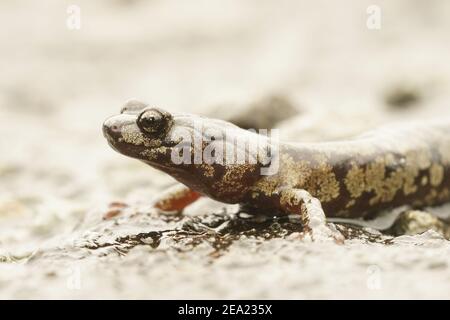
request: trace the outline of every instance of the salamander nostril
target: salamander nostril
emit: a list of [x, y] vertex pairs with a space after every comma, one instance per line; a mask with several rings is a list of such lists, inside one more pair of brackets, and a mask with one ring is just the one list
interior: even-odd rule
[[117, 120], [112, 118], [113, 119], [107, 119], [103, 124], [103, 132], [104, 136], [108, 139], [112, 138], [115, 139], [121, 136], [121, 125], [117, 123]]

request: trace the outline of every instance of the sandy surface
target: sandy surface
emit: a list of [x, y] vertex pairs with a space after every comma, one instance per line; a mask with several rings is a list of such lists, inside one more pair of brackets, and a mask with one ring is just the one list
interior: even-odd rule
[[[134, 160], [123, 157], [109, 148], [101, 133], [101, 124], [105, 118], [118, 112], [124, 100], [135, 97], [170, 110], [229, 116], [273, 95], [289, 100], [298, 111], [298, 116], [278, 124], [282, 137], [302, 141], [318, 141], [345, 137], [387, 122], [450, 116], [450, 1], [376, 1], [382, 11], [381, 30], [368, 30], [366, 9], [373, 1], [347, 1], [332, 4], [328, 1], [130, 1], [76, 1], [81, 9], [81, 30], [71, 30], [66, 27], [68, 1], [45, 2], [17, 1], [0, 3], [0, 71], [0, 298], [446, 298], [450, 298], [450, 243], [432, 230], [420, 235], [391, 238], [388, 245], [381, 241], [369, 241], [363, 237], [348, 240], [344, 245], [307, 243], [298, 238], [294, 222], [269, 222], [253, 232], [253, 222], [235, 225], [232, 216], [218, 214], [235, 209], [205, 199], [189, 210], [186, 217], [163, 217], [147, 206], [150, 198], [175, 182], [165, 175]], [[129, 205], [117, 218], [106, 221], [102, 219], [111, 201], [122, 201]], [[442, 215], [450, 213], [449, 205], [434, 210]], [[222, 234], [216, 230], [227, 225]]]

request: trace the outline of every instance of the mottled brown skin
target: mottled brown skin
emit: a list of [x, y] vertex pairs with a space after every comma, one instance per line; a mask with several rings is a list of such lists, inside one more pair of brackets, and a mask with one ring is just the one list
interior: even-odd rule
[[[450, 200], [450, 120], [448, 126], [438, 124], [410, 125], [406, 127], [399, 127], [395, 130], [381, 129], [363, 137], [343, 142], [296, 145], [282, 145], [280, 172], [277, 176], [264, 177], [256, 183], [252, 197], [258, 202], [265, 201], [268, 194], [279, 186], [287, 185], [293, 188], [306, 190], [313, 196], [319, 199], [327, 216], [348, 218], [361, 217], [369, 217], [384, 209], [406, 205], [417, 207], [440, 204]], [[261, 186], [270, 185], [269, 192], [261, 192]]]
[[[219, 201], [227, 203], [238, 203], [248, 210], [262, 214], [301, 214], [306, 226], [311, 219], [322, 220], [321, 216], [308, 216], [305, 197], [308, 193], [319, 200], [328, 217], [368, 217], [383, 209], [404, 205], [419, 207], [438, 204], [450, 200], [450, 121], [429, 122], [388, 127], [345, 141], [303, 144], [279, 143], [279, 169], [275, 175], [262, 176], [260, 170], [264, 166], [258, 157], [258, 163], [226, 165], [217, 163], [209, 164], [174, 164], [171, 158], [172, 149], [180, 141], [175, 133], [178, 128], [205, 137], [204, 132], [197, 132], [192, 123], [201, 123], [203, 127], [218, 132], [233, 128], [233, 134], [244, 137], [250, 141], [257, 141], [258, 135], [236, 127], [228, 122], [185, 114], [170, 114], [160, 109], [150, 108], [145, 104], [137, 101], [129, 101], [120, 114], [105, 121], [103, 131], [109, 143], [116, 151], [144, 162], [169, 174], [193, 190]], [[190, 191], [185, 194], [195, 200]], [[268, 146], [273, 145], [272, 141], [266, 140]]]

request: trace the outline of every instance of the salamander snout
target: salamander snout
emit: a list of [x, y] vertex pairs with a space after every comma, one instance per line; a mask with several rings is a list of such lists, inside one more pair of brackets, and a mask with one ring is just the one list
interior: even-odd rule
[[109, 141], [116, 141], [121, 137], [122, 127], [120, 119], [118, 119], [116, 115], [107, 119], [103, 124], [103, 125], [102, 129], [104, 137]]

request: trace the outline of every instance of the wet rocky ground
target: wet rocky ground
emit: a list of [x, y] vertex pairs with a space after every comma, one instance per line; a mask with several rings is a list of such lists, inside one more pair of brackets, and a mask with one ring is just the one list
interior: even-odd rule
[[[199, 1], [181, 4], [177, 1], [79, 1], [82, 23], [80, 30], [67, 29], [67, 4], [54, 0], [43, 5], [26, 1], [0, 3], [1, 39], [0, 120], [0, 298], [430, 298], [450, 298], [450, 248], [446, 220], [450, 214], [449, 205], [398, 215], [395, 211], [384, 213], [383, 232], [377, 231], [374, 224], [363, 228], [348, 224], [335, 224], [346, 237], [344, 244], [310, 242], [302, 238], [302, 227], [296, 217], [258, 217], [237, 213], [237, 208], [202, 198], [181, 216], [159, 212], [149, 206], [150, 200], [175, 182], [164, 174], [112, 151], [102, 136], [101, 125], [105, 118], [118, 112], [123, 102], [133, 96], [170, 110], [191, 112], [233, 120], [243, 126], [275, 124], [284, 140], [319, 141], [344, 138], [389, 122], [449, 116], [450, 77], [448, 32], [450, 23], [448, 2], [378, 1], [383, 14], [380, 31], [366, 28], [367, 8], [373, 2], [349, 1], [345, 5], [302, 1], [225, 1], [218, 3]], [[437, 223], [428, 213], [441, 217]]]

